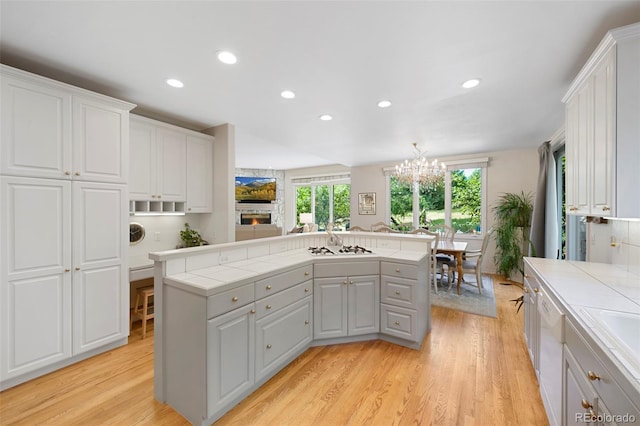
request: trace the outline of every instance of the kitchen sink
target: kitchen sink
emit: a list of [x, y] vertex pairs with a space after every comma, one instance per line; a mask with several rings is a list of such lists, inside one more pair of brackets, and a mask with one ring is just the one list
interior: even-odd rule
[[609, 338], [610, 347], [624, 353], [624, 358], [637, 368], [640, 366], [640, 313], [636, 313], [598, 309], [589, 308], [584, 310], [592, 320], [596, 329]]

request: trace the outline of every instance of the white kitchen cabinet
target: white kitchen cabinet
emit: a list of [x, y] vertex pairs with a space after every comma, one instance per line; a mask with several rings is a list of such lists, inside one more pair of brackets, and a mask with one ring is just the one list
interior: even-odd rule
[[123, 238], [128, 228], [127, 199], [127, 185], [106, 184], [89, 182], [74, 182], [72, 198], [73, 203], [73, 353], [76, 355], [126, 337], [129, 333], [129, 293], [127, 260], [128, 246], [127, 240]]
[[125, 238], [127, 228], [126, 185], [3, 176], [2, 181], [2, 233], [7, 236], [2, 241], [2, 316], [4, 329], [2, 335], [2, 380], [9, 379], [127, 337], [128, 333], [128, 271], [126, 267], [127, 245]]
[[255, 310], [252, 303], [215, 318], [209, 320], [207, 326], [207, 377], [207, 415], [202, 417], [211, 417], [252, 388], [255, 378]]
[[329, 278], [316, 278], [314, 282], [314, 339], [320, 339], [359, 335], [379, 332], [379, 310], [380, 292], [379, 287], [380, 279], [378, 275], [370, 275], [366, 276], [345, 276]]
[[208, 213], [212, 211], [213, 207], [212, 191], [213, 183], [213, 141], [211, 137], [205, 136], [199, 136], [187, 135], [187, 149], [186, 158], [187, 170], [186, 183], [187, 187], [186, 202], [186, 211], [190, 213]]
[[0, 285], [1, 321], [0, 382], [71, 357], [72, 352], [71, 326], [72, 310], [71, 199], [71, 183], [67, 181], [1, 176], [1, 198], [0, 223], [2, 234], [0, 241]]
[[186, 201], [186, 135], [182, 133], [174, 126], [170, 126], [163, 123], [137, 116], [131, 115], [130, 168], [131, 177], [129, 188], [130, 199], [137, 201]]
[[640, 188], [628, 177], [636, 175], [637, 161], [640, 156], [640, 148], [637, 142], [640, 138], [640, 96], [638, 90], [640, 80], [640, 23], [610, 31], [601, 42], [572, 84], [563, 100], [566, 104], [566, 179], [567, 213], [571, 214], [625, 217], [640, 217]]
[[129, 126], [128, 115], [134, 105], [108, 97], [90, 92], [3, 65], [0, 69], [2, 78], [2, 141], [0, 174], [7, 175], [118, 183], [126, 183], [128, 179]]
[[539, 377], [539, 362], [540, 354], [539, 350], [538, 329], [539, 316], [537, 306], [537, 295], [539, 292], [539, 284], [535, 276], [528, 270], [528, 267], [525, 263], [525, 274], [523, 282], [523, 304], [524, 326], [524, 336], [528, 352], [537, 377]]
[[[131, 115], [130, 172], [129, 194], [131, 200], [135, 201], [156, 203], [148, 207], [149, 211], [173, 211], [184, 211], [194, 213], [212, 212], [213, 162], [213, 137], [158, 121], [138, 116]], [[181, 205], [173, 204], [169, 202], [179, 202]]]

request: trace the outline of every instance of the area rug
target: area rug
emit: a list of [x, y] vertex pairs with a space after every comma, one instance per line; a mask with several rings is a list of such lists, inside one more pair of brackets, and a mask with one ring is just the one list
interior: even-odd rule
[[483, 316], [492, 317], [496, 318], [496, 305], [493, 287], [493, 282], [490, 276], [483, 276], [483, 291], [481, 296], [477, 288], [471, 285], [461, 284], [461, 294], [457, 295], [456, 284], [452, 285], [450, 291], [448, 288], [448, 283], [439, 283], [438, 294], [435, 293], [432, 281], [430, 286], [431, 294], [431, 304], [447, 308]]

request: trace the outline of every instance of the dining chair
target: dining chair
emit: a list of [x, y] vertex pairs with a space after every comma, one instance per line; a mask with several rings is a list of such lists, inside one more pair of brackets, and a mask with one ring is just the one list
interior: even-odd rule
[[395, 230], [388, 226], [389, 225], [381, 224], [377, 224], [377, 226], [372, 225], [372, 231], [375, 232], [395, 233], [400, 233], [400, 231]]
[[366, 229], [359, 226], [351, 226], [349, 229], [350, 232], [368, 232], [370, 231]]
[[431, 275], [433, 283], [435, 293], [437, 294], [438, 290], [437, 279], [437, 274], [440, 270], [441, 281], [443, 276], [443, 264], [438, 264], [436, 255], [437, 253], [437, 248], [439, 240], [439, 234], [428, 230], [423, 228], [418, 228], [410, 232], [410, 234], [420, 234], [432, 236], [435, 238], [431, 246], [430, 253]]
[[373, 232], [380, 232], [379, 229], [389, 228], [390, 230], [390, 225], [387, 224], [383, 222], [378, 222], [371, 225], [370, 230]]
[[[489, 242], [494, 231], [491, 227], [485, 234], [483, 238], [481, 248], [478, 250], [469, 250], [464, 253], [462, 268], [464, 272], [474, 273], [476, 277], [476, 282], [475, 284], [478, 288], [480, 294], [482, 294], [482, 262]], [[464, 283], [473, 285], [474, 284], [464, 280], [464, 275], [462, 281]], [[451, 289], [451, 281], [449, 287]]]
[[[455, 280], [455, 271], [457, 267], [457, 263], [454, 256], [442, 253], [436, 255], [439, 266], [447, 266], [447, 280], [451, 287], [451, 283]], [[456, 231], [455, 229], [445, 224], [437, 224], [428, 228], [432, 231], [438, 233], [440, 241], [447, 241], [453, 243]], [[443, 278], [442, 273], [440, 278]]]

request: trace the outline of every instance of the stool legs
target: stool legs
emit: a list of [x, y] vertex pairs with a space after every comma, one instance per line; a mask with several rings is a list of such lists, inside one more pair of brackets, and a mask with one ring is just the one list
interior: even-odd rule
[[[133, 312], [132, 312], [130, 324], [130, 329], [132, 328], [133, 320], [136, 318], [140, 318], [142, 321], [142, 340], [146, 337], [147, 320], [154, 318], [153, 308], [153, 304], [149, 303], [150, 299], [154, 294], [154, 290], [152, 286], [138, 289], [136, 296], [136, 300]], [[140, 300], [142, 297], [142, 307], [140, 304]], [[150, 313], [149, 311], [153, 311]]]

